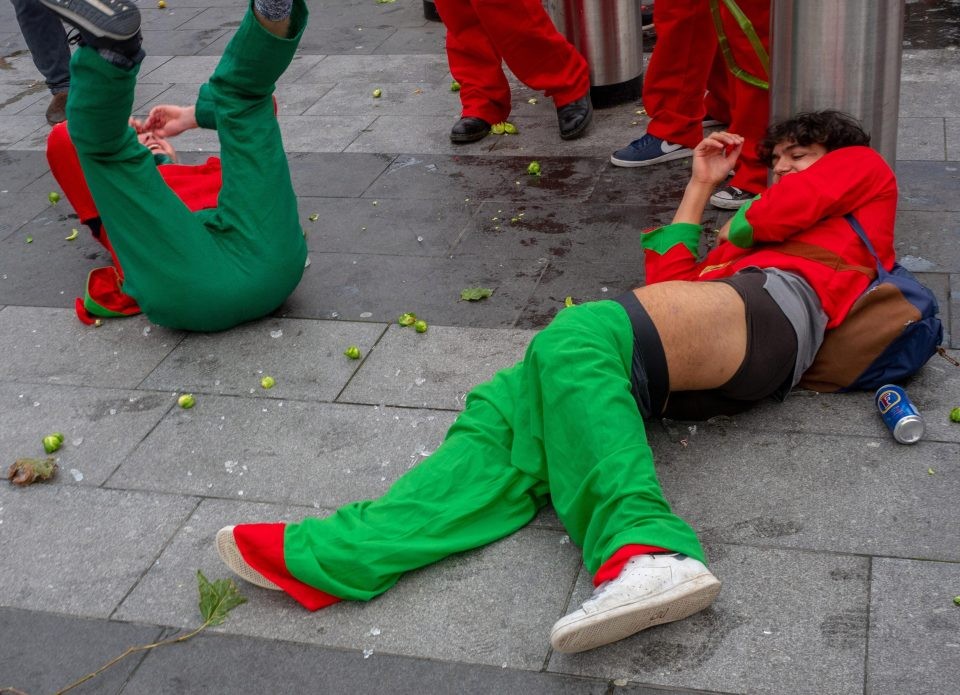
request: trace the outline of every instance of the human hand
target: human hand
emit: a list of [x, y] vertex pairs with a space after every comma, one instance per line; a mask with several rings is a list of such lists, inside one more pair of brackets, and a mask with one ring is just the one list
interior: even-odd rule
[[742, 136], [724, 131], [712, 133], [698, 144], [693, 152], [693, 158], [691, 180], [713, 186], [718, 185], [725, 180], [731, 170], [735, 165], [741, 153], [744, 141]]
[[160, 137], [168, 138], [179, 134], [187, 130], [198, 127], [195, 114], [195, 106], [185, 107], [171, 105], [159, 105], [152, 108], [144, 122], [132, 125], [136, 128], [138, 133], [147, 131], [151, 131]]

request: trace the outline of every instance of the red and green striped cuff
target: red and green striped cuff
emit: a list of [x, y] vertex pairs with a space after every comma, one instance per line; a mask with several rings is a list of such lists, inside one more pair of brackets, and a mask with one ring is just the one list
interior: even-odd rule
[[652, 230], [643, 232], [640, 239], [642, 248], [648, 251], [663, 255], [676, 245], [681, 244], [687, 248], [691, 255], [696, 256], [700, 237], [702, 229], [701, 225], [690, 223], [673, 223], [656, 228]]
[[755, 199], [753, 199], [741, 206], [737, 211], [731, 220], [728, 235], [728, 240], [736, 246], [743, 248], [748, 248], [753, 246], [754, 242], [753, 236], [754, 232], [752, 225], [747, 220], [746, 215], [747, 211], [751, 206]]

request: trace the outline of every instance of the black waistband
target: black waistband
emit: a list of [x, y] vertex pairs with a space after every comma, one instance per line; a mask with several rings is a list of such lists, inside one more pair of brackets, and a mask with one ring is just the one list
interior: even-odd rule
[[633, 395], [644, 418], [659, 417], [662, 413], [669, 394], [669, 378], [665, 356], [659, 335], [650, 317], [633, 292], [628, 292], [614, 298], [626, 311], [631, 322], [634, 338], [631, 373], [631, 379]]

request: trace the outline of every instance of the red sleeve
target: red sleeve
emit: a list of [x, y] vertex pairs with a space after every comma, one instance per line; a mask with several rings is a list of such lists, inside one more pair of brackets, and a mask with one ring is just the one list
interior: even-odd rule
[[66, 122], [55, 125], [48, 136], [46, 155], [52, 173], [82, 223], [86, 223], [99, 215], [84, 178], [76, 151], [68, 133]]
[[897, 192], [895, 178], [890, 168], [878, 153], [867, 147], [857, 146], [838, 149], [828, 153], [804, 171], [784, 177], [755, 200], [745, 212], [745, 218], [752, 230], [752, 243], [783, 241], [796, 233], [810, 228], [825, 218], [839, 216], [855, 211], [867, 203], [885, 198], [896, 198]]

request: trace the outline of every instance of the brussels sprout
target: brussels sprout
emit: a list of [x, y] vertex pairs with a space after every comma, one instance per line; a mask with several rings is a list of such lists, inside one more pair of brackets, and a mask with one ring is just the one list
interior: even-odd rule
[[270, 376], [265, 376], [260, 379], [260, 384], [263, 389], [270, 389], [275, 386], [276, 382], [274, 378]]
[[65, 240], [70, 241], [77, 239], [79, 233], [77, 228], [73, 228], [70, 235], [66, 237], [65, 236]]
[[177, 402], [179, 407], [183, 409], [190, 409], [195, 405], [196, 401], [195, 397], [191, 394], [184, 394], [179, 397]]
[[415, 314], [410, 312], [401, 314], [401, 315], [398, 319], [399, 324], [404, 327], [413, 325], [417, 319]]
[[61, 448], [63, 440], [54, 434], [43, 437], [42, 441], [44, 449], [47, 454], [53, 453]]
[[52, 206], [59, 202], [61, 198], [61, 194], [55, 191], [51, 191], [48, 195], [48, 200]]
[[960, 407], [956, 407], [951, 409], [949, 418], [950, 417], [951, 422], [960, 423]]
[[380, 98], [382, 95], [382, 89], [380, 88], [375, 88], [372, 93], [373, 98]]
[[351, 359], [358, 359], [362, 356], [360, 350], [357, 346], [353, 345], [347, 348], [344, 352], [344, 355]]
[[531, 161], [527, 168], [527, 173], [531, 175], [537, 176], [541, 176], [541, 164], [537, 161]]
[[460, 83], [458, 81], [454, 80], [453, 80], [450, 85], [450, 91], [455, 92], [456, 92], [460, 91], [461, 87]]
[[421, 319], [416, 321], [413, 325], [416, 332], [419, 333], [426, 333], [428, 326], [427, 322]]

